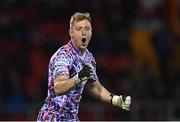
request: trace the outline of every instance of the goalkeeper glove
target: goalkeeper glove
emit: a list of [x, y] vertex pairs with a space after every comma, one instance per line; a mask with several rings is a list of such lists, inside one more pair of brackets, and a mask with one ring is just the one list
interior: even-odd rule
[[128, 111], [130, 110], [131, 101], [131, 97], [129, 96], [123, 97], [122, 95], [118, 96], [116, 95], [112, 95], [112, 97], [111, 101], [112, 105], [117, 106]]
[[93, 73], [93, 69], [92, 65], [85, 65], [80, 72], [76, 74], [73, 78], [76, 84], [79, 84], [80, 82], [88, 80], [92, 75]]

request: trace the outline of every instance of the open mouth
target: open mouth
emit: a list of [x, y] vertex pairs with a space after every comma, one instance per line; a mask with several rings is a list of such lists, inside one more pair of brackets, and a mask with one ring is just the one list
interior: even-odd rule
[[82, 42], [85, 43], [86, 42], [86, 38], [82, 38]]

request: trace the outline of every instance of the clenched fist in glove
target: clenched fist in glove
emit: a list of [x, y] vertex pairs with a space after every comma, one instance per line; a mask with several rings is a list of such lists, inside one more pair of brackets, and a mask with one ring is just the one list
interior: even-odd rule
[[126, 110], [130, 110], [131, 101], [131, 97], [129, 96], [123, 97], [122, 95], [118, 96], [116, 95], [112, 95], [112, 100], [111, 98], [112, 105], [117, 106], [121, 108]]
[[93, 73], [93, 67], [90, 65], [85, 65], [80, 72], [76, 74], [73, 78], [75, 80], [76, 84], [79, 84], [80, 82], [88, 80], [92, 75]]

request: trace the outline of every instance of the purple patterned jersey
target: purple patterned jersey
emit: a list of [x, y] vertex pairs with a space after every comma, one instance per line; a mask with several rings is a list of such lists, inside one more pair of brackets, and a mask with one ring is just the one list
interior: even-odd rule
[[78, 111], [82, 93], [85, 85], [87, 81], [84, 81], [63, 95], [59, 96], [56, 95], [54, 89], [54, 81], [57, 76], [64, 75], [68, 75], [70, 79], [71, 78], [78, 72], [80, 71], [85, 64], [90, 64], [93, 66], [94, 74], [88, 82], [93, 82], [97, 80], [98, 80], [98, 78], [96, 74], [96, 63], [94, 58], [90, 52], [86, 49], [82, 56], [74, 46], [72, 39], [68, 44], [67, 44], [58, 49], [56, 53], [51, 57], [49, 65], [48, 86], [48, 94], [44, 104], [39, 113], [38, 117], [38, 121], [48, 120], [61, 121], [75, 120], [76, 122], [78, 119]]

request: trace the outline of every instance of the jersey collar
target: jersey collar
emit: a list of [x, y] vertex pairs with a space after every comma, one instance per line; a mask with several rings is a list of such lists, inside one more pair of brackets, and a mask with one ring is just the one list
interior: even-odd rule
[[83, 54], [81, 54], [79, 50], [76, 48], [74, 43], [72, 39], [70, 41], [70, 46], [71, 44], [72, 48], [75, 52], [76, 53], [81, 56], [84, 55], [87, 49], [85, 50]]

